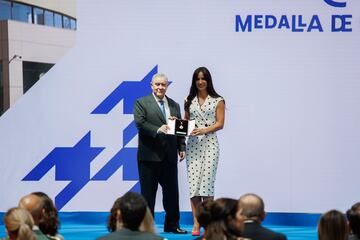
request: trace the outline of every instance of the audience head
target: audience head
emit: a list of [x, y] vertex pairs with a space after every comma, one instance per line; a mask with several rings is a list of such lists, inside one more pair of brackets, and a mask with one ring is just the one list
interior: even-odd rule
[[108, 222], [108, 227], [109, 231], [113, 232], [122, 227], [122, 226], [126, 228], [134, 231], [139, 230], [139, 227], [144, 218], [145, 214], [146, 214], [147, 204], [144, 198], [140, 195], [133, 192], [129, 192], [124, 195], [116, 200], [113, 205], [110, 212], [110, 216]]
[[351, 233], [355, 235], [359, 238], [360, 238], [360, 202], [354, 204], [346, 213], [349, 224], [349, 226]]
[[34, 192], [30, 195], [33, 195], [38, 196], [41, 200], [42, 213], [41, 218], [38, 225], [40, 229], [43, 233], [52, 236], [54, 236], [58, 233], [58, 229], [60, 225], [60, 222], [58, 218], [58, 213], [56, 208], [51, 198], [46, 194], [42, 192]]
[[320, 219], [318, 226], [318, 234], [319, 240], [347, 240], [348, 238], [348, 227], [346, 219], [343, 213], [340, 212], [336, 210], [332, 210], [323, 214]]
[[250, 219], [258, 222], [261, 223], [264, 219], [266, 215], [264, 208], [264, 203], [262, 199], [262, 198], [257, 195], [252, 193], [248, 193], [240, 197], [239, 202], [239, 206], [242, 210], [242, 214], [246, 219]]
[[30, 194], [21, 198], [19, 203], [19, 207], [28, 210], [32, 216], [34, 221], [34, 224], [38, 226], [42, 216], [42, 202], [40, 197], [32, 194]]
[[139, 228], [140, 231], [145, 232], [156, 233], [154, 225], [154, 221], [153, 216], [149, 208], [147, 206], [146, 211], [146, 212], [142, 222]]
[[240, 236], [243, 229], [243, 218], [241, 214], [241, 209], [239, 209], [237, 200], [228, 198], [220, 198], [215, 201], [211, 200], [205, 201], [201, 203], [198, 207], [197, 212], [197, 218], [201, 226], [206, 229], [204, 237], [208, 240], [215, 239], [235, 239]]
[[212, 200], [208, 200], [201, 202], [198, 206], [196, 212], [196, 217], [201, 227], [203, 227], [206, 231], [207, 227], [212, 219], [211, 212], [211, 208], [214, 203], [214, 201]]
[[32, 231], [32, 228], [34, 224], [34, 222], [31, 215], [27, 210], [20, 208], [12, 208], [7, 211], [7, 212], [4, 217], [4, 223], [10, 240], [34, 240], [36, 239]]

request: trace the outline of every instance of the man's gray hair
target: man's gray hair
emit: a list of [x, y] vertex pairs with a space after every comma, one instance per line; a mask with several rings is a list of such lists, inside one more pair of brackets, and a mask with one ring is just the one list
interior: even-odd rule
[[162, 78], [166, 79], [167, 82], [168, 80], [167, 76], [163, 73], [158, 73], [154, 75], [153, 75], [151, 83], [155, 80], [153, 79], [158, 79]]

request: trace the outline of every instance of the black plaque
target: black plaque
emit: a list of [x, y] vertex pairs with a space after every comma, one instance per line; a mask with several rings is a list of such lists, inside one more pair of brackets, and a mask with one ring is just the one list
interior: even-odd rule
[[176, 119], [175, 122], [175, 135], [182, 136], [187, 136], [188, 134], [188, 120]]

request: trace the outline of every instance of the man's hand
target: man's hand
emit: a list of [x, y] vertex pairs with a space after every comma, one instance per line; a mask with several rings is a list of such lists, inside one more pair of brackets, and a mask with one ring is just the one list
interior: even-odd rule
[[181, 151], [180, 150], [179, 155], [180, 161], [179, 159], [180, 163], [185, 157], [185, 151]]
[[163, 125], [156, 131], [159, 133], [161, 133], [166, 134], [169, 129], [170, 129], [169, 126], [164, 124], [165, 125]]

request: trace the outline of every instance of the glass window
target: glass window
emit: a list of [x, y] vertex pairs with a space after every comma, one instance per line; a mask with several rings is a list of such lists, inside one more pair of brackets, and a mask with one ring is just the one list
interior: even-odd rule
[[54, 13], [54, 26], [57, 27], [62, 28], [62, 16], [60, 14]]
[[23, 61], [23, 91], [24, 93], [30, 89], [47, 71], [49, 71], [54, 64], [31, 62]]
[[31, 7], [26, 5], [17, 3], [13, 3], [12, 12], [12, 19], [24, 22], [27, 22], [32, 23], [32, 12]]
[[71, 29], [76, 30], [76, 20], [74, 19], [70, 19], [70, 21]]
[[12, 19], [11, 18], [11, 3], [7, 1], [1, 0], [0, 1], [0, 20]]
[[66, 16], [63, 16], [63, 28], [70, 29], [71, 29], [70, 18]]
[[50, 26], [54, 26], [54, 13], [50, 11], [45, 10], [44, 21], [45, 19], [45, 25]]
[[33, 9], [34, 19], [34, 23], [37, 24], [44, 25], [44, 9], [36, 8]]

